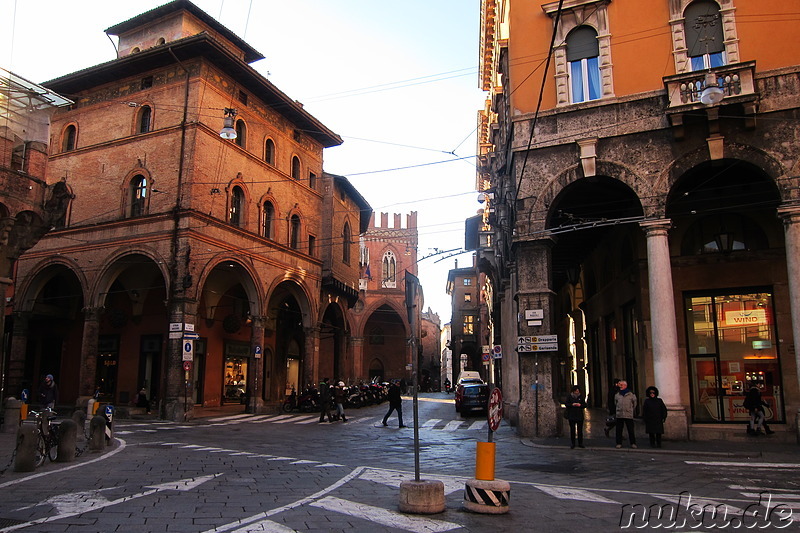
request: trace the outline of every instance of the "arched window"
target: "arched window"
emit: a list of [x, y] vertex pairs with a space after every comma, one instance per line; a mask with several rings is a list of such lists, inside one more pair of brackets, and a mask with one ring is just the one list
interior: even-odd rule
[[569, 33], [566, 40], [567, 48], [567, 59], [569, 66], [569, 76], [571, 92], [571, 102], [575, 103], [599, 99], [602, 93], [599, 65], [599, 46], [597, 38], [597, 32], [589, 26], [584, 25], [576, 28]]
[[271, 202], [268, 201], [263, 204], [263, 236], [266, 238], [271, 239], [273, 234], [273, 230], [275, 213], [274, 207]]
[[62, 143], [62, 151], [66, 152], [75, 150], [76, 146], [76, 135], [77, 131], [75, 125], [69, 125], [64, 132]]
[[232, 191], [230, 202], [230, 206], [229, 221], [232, 225], [241, 226], [243, 223], [244, 194], [241, 188], [237, 186], [235, 186]]
[[342, 232], [342, 242], [343, 246], [342, 253], [342, 261], [346, 264], [350, 265], [350, 260], [352, 244], [352, 236], [350, 226], [347, 221], [344, 225]]
[[137, 175], [130, 181], [130, 217], [136, 217], [145, 214], [147, 191], [147, 181], [144, 175]]
[[272, 139], [268, 139], [265, 141], [264, 154], [264, 159], [267, 164], [274, 166], [275, 164], [275, 144]]
[[139, 112], [137, 123], [137, 133], [146, 133], [151, 131], [151, 126], [152, 110], [150, 106], [144, 105], [146, 106], [142, 106]]
[[686, 40], [687, 54], [690, 58], [692, 70], [702, 70], [726, 64], [723, 28], [719, 5], [711, 0], [698, 0], [689, 4], [684, 13], [684, 31]]
[[300, 233], [301, 225], [300, 217], [295, 214], [291, 216], [290, 223], [290, 247], [293, 249], [298, 249], [299, 243], [299, 237]]
[[246, 125], [244, 121], [239, 118], [236, 122], [236, 132], [237, 136], [235, 140], [236, 144], [243, 148], [247, 147], [246, 146], [246, 129], [247, 131]]
[[390, 250], [385, 252], [382, 261], [382, 267], [381, 288], [396, 288], [396, 270], [397, 268], [395, 254]]
[[687, 230], [681, 243], [681, 255], [716, 254], [720, 253], [725, 254], [735, 251], [746, 250], [754, 251], [768, 248], [768, 240], [762, 227], [755, 221], [743, 215], [731, 213], [704, 217], [694, 222]]
[[296, 180], [301, 180], [300, 171], [300, 161], [297, 156], [293, 156], [292, 160], [291, 173], [291, 177]]

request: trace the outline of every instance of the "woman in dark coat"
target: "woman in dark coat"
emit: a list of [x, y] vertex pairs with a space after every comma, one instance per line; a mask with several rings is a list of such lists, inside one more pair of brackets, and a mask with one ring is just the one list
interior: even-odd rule
[[667, 416], [667, 409], [662, 399], [658, 397], [659, 392], [656, 387], [651, 386], [646, 389], [646, 398], [643, 404], [643, 418], [645, 422], [646, 431], [649, 435], [650, 443], [651, 447], [662, 448], [662, 435], [664, 432], [664, 422]]
[[570, 429], [571, 445], [571, 449], [575, 448], [577, 438], [577, 444], [579, 448], [584, 448], [583, 441], [584, 410], [586, 406], [585, 399], [581, 394], [580, 387], [573, 386], [570, 393], [566, 398], [564, 402], [566, 410], [566, 417], [569, 423]]

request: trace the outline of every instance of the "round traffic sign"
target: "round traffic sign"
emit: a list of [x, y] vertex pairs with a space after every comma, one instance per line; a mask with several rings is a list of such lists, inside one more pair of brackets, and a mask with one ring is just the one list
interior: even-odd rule
[[502, 406], [502, 394], [499, 388], [495, 387], [492, 391], [489, 399], [489, 403], [487, 412], [488, 422], [491, 431], [496, 431], [499, 427], [503, 415]]

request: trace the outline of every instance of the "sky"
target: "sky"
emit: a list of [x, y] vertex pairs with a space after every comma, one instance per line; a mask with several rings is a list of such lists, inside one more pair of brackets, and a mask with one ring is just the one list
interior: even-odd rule
[[[486, 98], [478, 83], [479, 0], [193, 0], [195, 4], [250, 44], [266, 58], [251, 65], [344, 140], [344, 144], [324, 151], [324, 171], [347, 177], [372, 206], [379, 221], [380, 212], [388, 212], [391, 225], [394, 213], [401, 213], [404, 227], [408, 212], [418, 211], [419, 251], [418, 273], [425, 297], [424, 308], [438, 313], [443, 325], [451, 320], [450, 299], [445, 290], [448, 271], [458, 262], [460, 268], [472, 264], [469, 252], [455, 257], [441, 251], [464, 248], [464, 220], [478, 212], [475, 163], [477, 114]], [[0, 65], [38, 84], [116, 58], [115, 49], [103, 30], [167, 2], [163, 0], [119, 1], [115, 0], [0, 0]]]

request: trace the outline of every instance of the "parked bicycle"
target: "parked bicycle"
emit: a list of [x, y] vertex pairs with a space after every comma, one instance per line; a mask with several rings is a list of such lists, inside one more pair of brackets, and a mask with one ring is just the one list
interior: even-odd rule
[[30, 411], [28, 418], [36, 420], [37, 432], [37, 440], [34, 455], [34, 462], [36, 467], [42, 466], [48, 457], [52, 463], [57, 459], [59, 440], [59, 424], [51, 422], [56, 417], [56, 413], [50, 409], [45, 409], [42, 411]]

